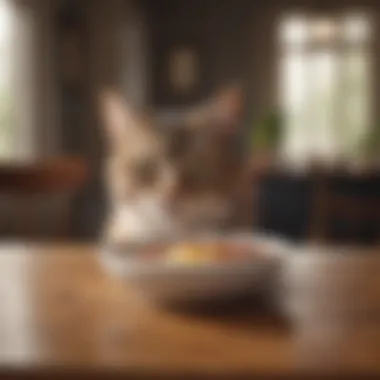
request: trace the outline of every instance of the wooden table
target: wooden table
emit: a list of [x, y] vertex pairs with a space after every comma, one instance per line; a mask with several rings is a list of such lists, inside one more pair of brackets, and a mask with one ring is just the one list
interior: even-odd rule
[[[287, 273], [300, 282], [310, 279], [308, 292], [314, 291], [314, 315], [290, 325], [281, 318], [252, 303], [223, 313], [199, 313], [158, 309], [140, 299], [118, 280], [107, 275], [99, 264], [94, 249], [88, 246], [3, 244], [0, 250], [0, 371], [13, 371], [17, 375], [52, 373], [67, 375], [76, 372], [96, 375], [113, 373], [130, 377], [180, 379], [201, 375], [210, 378], [237, 378], [256, 374], [281, 375], [313, 373], [317, 370], [352, 374], [358, 372], [380, 372], [380, 319], [375, 312], [380, 300], [380, 257], [377, 252], [353, 253], [351, 257], [324, 253], [312, 254], [287, 262]], [[358, 298], [360, 306], [371, 305], [369, 314], [348, 310], [347, 306], [357, 305]], [[335, 317], [324, 318], [328, 300], [334, 300]], [[343, 278], [349, 278], [350, 298], [342, 289]], [[341, 298], [333, 289], [340, 289], [343, 293]], [[323, 299], [324, 306], [315, 307]]]

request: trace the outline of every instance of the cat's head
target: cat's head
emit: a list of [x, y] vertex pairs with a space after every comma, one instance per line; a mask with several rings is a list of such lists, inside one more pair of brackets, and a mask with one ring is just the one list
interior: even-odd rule
[[242, 92], [236, 88], [226, 88], [218, 92], [208, 100], [197, 106], [174, 115], [164, 115], [148, 118], [129, 104], [119, 93], [109, 90], [101, 93], [101, 107], [109, 150], [109, 163], [108, 170], [109, 180], [112, 190], [112, 197], [117, 198], [118, 202], [129, 201], [146, 194], [161, 196], [174, 202], [180, 202], [182, 198], [195, 200], [204, 195], [213, 196], [227, 196], [231, 192], [241, 168], [240, 152], [236, 143], [239, 120], [242, 108]]

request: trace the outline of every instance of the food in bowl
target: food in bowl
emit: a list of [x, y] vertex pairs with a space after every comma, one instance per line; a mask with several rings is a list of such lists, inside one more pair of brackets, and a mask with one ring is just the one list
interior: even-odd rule
[[170, 263], [191, 264], [208, 263], [220, 260], [222, 252], [222, 247], [217, 244], [185, 243], [174, 245], [167, 250], [165, 256], [165, 260]]
[[145, 258], [152, 260], [156, 260], [163, 261], [169, 264], [198, 265], [224, 262], [228, 261], [243, 260], [253, 256], [252, 247], [245, 244], [234, 242], [229, 243], [220, 241], [207, 241], [202, 242], [198, 241], [192, 242], [187, 242], [174, 243], [165, 247], [156, 247], [153, 249], [148, 249], [145, 253]]

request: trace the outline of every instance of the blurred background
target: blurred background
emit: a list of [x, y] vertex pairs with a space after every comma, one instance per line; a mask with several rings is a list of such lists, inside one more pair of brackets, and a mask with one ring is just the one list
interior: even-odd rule
[[380, 7], [376, 2], [342, 0], [336, 3], [325, 1], [275, 1], [257, 2], [245, 0], [0, 0], [0, 188], [1, 192], [0, 233], [5, 240], [14, 236], [53, 237], [57, 233], [66, 239], [91, 240], [97, 238], [103, 222], [106, 207], [101, 172], [104, 149], [100, 121], [94, 98], [103, 86], [113, 85], [122, 88], [130, 101], [140, 107], [161, 112], [172, 112], [205, 99], [218, 87], [231, 84], [241, 86], [245, 94], [245, 113], [241, 128], [241, 149], [247, 152], [252, 162], [252, 200], [246, 208], [248, 228], [274, 232], [294, 240], [341, 240], [357, 243], [373, 244], [377, 242], [380, 223], [380, 186], [379, 175], [380, 129], [377, 102], [380, 97], [380, 78], [378, 74], [380, 45], [378, 26]]

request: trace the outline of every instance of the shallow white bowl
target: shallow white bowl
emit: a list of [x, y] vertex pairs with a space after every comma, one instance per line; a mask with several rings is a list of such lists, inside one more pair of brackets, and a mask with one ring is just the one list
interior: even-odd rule
[[[226, 262], [218, 262], [206, 264], [186, 265], [162, 261], [153, 263], [139, 258], [138, 252], [123, 248], [122, 252], [114, 248], [104, 246], [100, 255], [102, 262], [109, 272], [120, 277], [127, 282], [129, 286], [147, 298], [162, 302], [184, 302], [228, 297], [249, 291], [260, 291], [272, 283], [282, 260], [291, 250], [290, 245], [279, 239], [270, 236], [242, 233], [235, 233], [217, 236], [219, 240], [245, 242], [252, 246], [252, 259], [239, 260]], [[215, 239], [215, 235], [209, 235], [192, 239], [197, 241], [211, 238]]]

